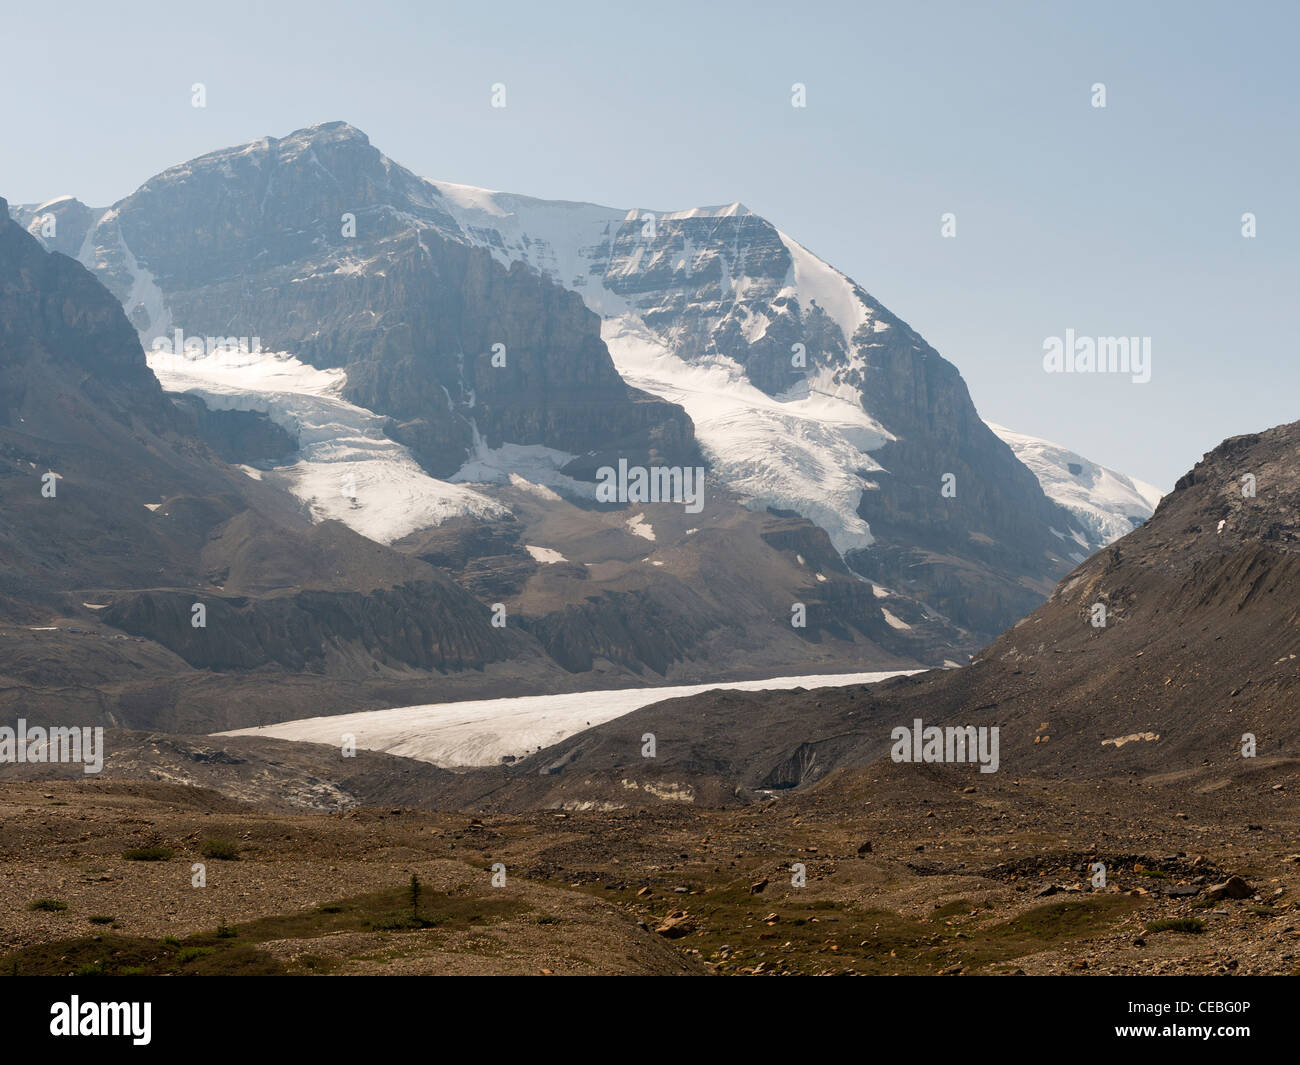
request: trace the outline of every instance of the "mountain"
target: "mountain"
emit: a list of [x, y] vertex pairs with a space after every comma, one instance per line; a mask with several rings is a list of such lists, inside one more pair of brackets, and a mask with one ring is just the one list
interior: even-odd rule
[[[822, 526], [852, 569], [880, 585], [914, 598], [983, 639], [993, 635], [1040, 602], [1080, 541], [1100, 545], [1076, 519], [1045, 497], [1038, 483], [978, 417], [961, 375], [915, 332], [857, 285], [742, 204], [665, 212], [547, 201], [435, 181], [451, 214], [471, 240], [505, 263], [524, 262], [577, 292], [602, 319], [601, 332], [622, 375], [638, 388], [684, 406], [714, 472], [749, 504], [799, 514]], [[941, 493], [946, 478], [956, 495]]]
[[1075, 561], [1080, 561], [1098, 545], [1108, 544], [1126, 534], [1150, 517], [1164, 493], [1154, 486], [1097, 464], [1054, 443], [1025, 435], [992, 423], [986, 423], [1037, 477], [1047, 495], [1075, 515], [1086, 530], [1085, 542], [1080, 543], [1081, 552]]
[[[526, 268], [507, 269], [457, 237], [458, 228], [429, 186], [380, 154], [360, 132], [340, 122], [199, 157], [159, 175], [97, 218], [82, 256], [123, 303], [149, 349], [178, 326], [199, 337], [210, 332], [260, 338], [262, 351], [290, 352], [316, 369], [348, 368], [343, 398], [390, 418], [389, 431], [436, 477], [453, 475], [479, 447], [499, 448], [504, 441], [571, 452], [607, 451], [678, 462], [694, 460], [695, 448], [689, 421], [680, 409], [630, 389], [618, 375], [581, 300]], [[505, 366], [491, 364], [494, 345], [504, 345]]]
[[[732, 803], [814, 784], [843, 769], [859, 769], [889, 756], [894, 728], [929, 724], [999, 728], [1001, 775], [1035, 774], [1092, 780], [1129, 776], [1219, 789], [1257, 765], [1284, 772], [1300, 755], [1300, 729], [1291, 708], [1300, 690], [1300, 660], [1294, 648], [1300, 617], [1300, 432], [1299, 422], [1225, 441], [1179, 481], [1148, 521], [1068, 574], [1044, 605], [1019, 621], [963, 669], [930, 672], [863, 686], [802, 692], [714, 692], [652, 705], [568, 738], [507, 769], [481, 770], [448, 782], [444, 803], [513, 808], [654, 803], [690, 793], [700, 803]], [[650, 732], [659, 740], [655, 759], [640, 758], [640, 737]], [[1254, 757], [1242, 755], [1248, 741], [1255, 743]]]
[[[205, 411], [202, 424], [163, 391], [119, 302], [78, 261], [46, 250], [16, 223], [0, 200], [0, 490], [6, 503], [0, 523], [0, 707], [7, 718], [182, 728], [303, 713], [306, 706], [353, 708], [367, 699], [385, 701], [408, 686], [424, 691], [439, 672], [503, 673], [506, 685], [529, 673], [559, 679], [566, 675], [526, 633], [494, 629], [481, 604], [440, 570], [416, 558], [382, 547], [336, 522], [315, 523], [284, 494], [224, 462], [202, 437], [203, 426], [224, 440], [280, 442], [273, 428], [244, 411], [232, 425], [221, 411]], [[195, 605], [204, 607], [205, 623], [196, 624]]]
[[[77, 260], [49, 251], [11, 218], [7, 203], [0, 217], [0, 484], [7, 505], [0, 524], [0, 712], [16, 718], [198, 731], [479, 694], [487, 696], [790, 671], [811, 661], [843, 673], [864, 659], [900, 669], [943, 654], [963, 636], [905, 601], [885, 615], [871, 588], [850, 574], [819, 528], [802, 521], [720, 504], [702, 516], [666, 502], [635, 509], [582, 506], [518, 476], [487, 495], [430, 477], [373, 413], [342, 398], [343, 377], [284, 356], [225, 350], [194, 362], [205, 375], [199, 391], [166, 390], [169, 356], [149, 362], [120, 302]], [[334, 463], [356, 480], [349, 496], [322, 471]], [[806, 629], [788, 625], [790, 602], [808, 607]], [[453, 503], [473, 498], [479, 512], [456, 515]], [[265, 400], [260, 407], [240, 400], [252, 391]]]
[[[488, 603], [501, 602], [568, 671], [613, 670], [683, 682], [769, 668], [890, 668], [961, 661], [1042, 600], [1073, 559], [1101, 545], [1111, 530], [1049, 499], [1032, 472], [979, 418], [957, 370], [863, 290], [741, 204], [676, 212], [629, 211], [522, 197], [423, 180], [381, 154], [354, 128], [338, 121], [212, 153], [160, 173], [110, 209], [89, 209], [70, 196], [12, 212], [19, 224], [75, 253], [121, 301], [167, 391], [183, 397], [210, 446], [271, 488], [283, 490], [315, 521], [337, 520], [374, 541], [433, 564]], [[600, 506], [594, 498], [598, 470], [619, 465], [708, 469], [700, 520], [684, 520], [680, 505]], [[807, 611], [807, 629], [791, 629], [798, 603]], [[187, 338], [203, 356], [171, 350]]]

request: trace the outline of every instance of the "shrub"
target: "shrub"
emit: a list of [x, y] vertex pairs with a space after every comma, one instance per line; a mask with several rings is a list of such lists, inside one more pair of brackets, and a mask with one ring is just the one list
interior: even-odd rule
[[1204, 930], [1204, 922], [1198, 918], [1172, 918], [1152, 921], [1147, 923], [1146, 928], [1148, 932], [1175, 931], [1197, 934]]
[[230, 840], [220, 839], [207, 839], [202, 842], [200, 850], [203, 857], [218, 860], [239, 860], [239, 846]]
[[123, 852], [123, 858], [127, 860], [140, 861], [168, 861], [173, 855], [173, 851], [169, 848], [158, 846], [149, 846], [147, 847], [132, 848]]
[[33, 901], [28, 904], [28, 909], [32, 911], [53, 912], [68, 910], [68, 904], [64, 901], [51, 898], [41, 898]]

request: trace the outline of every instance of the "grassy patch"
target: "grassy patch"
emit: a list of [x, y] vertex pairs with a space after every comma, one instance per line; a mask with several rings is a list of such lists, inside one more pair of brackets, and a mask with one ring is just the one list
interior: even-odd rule
[[[954, 899], [921, 918], [824, 899], [804, 901], [796, 894], [769, 894], [759, 899], [749, 893], [748, 881], [739, 881], [694, 897], [653, 899], [643, 909], [647, 921], [656, 921], [671, 908], [686, 908], [696, 921], [696, 932], [676, 942], [679, 947], [699, 949], [702, 959], [719, 965], [722, 973], [740, 973], [762, 964], [764, 969], [806, 974], [851, 971], [867, 974], [932, 974], [960, 967], [967, 972], [1001, 964], [1107, 931], [1119, 917], [1137, 906], [1139, 900], [1120, 894], [1092, 895], [1048, 902], [1010, 919], [991, 924], [991, 913], [969, 917], [970, 910], [982, 908], [967, 897]], [[944, 922], [960, 917], [968, 918], [953, 925]]]
[[1172, 918], [1151, 921], [1146, 924], [1146, 929], [1150, 934], [1164, 931], [1175, 931], [1194, 934], [1200, 934], [1204, 929], [1204, 922], [1198, 918]]
[[318, 974], [326, 974], [338, 968], [340, 962], [335, 958], [312, 954], [304, 954], [295, 960], [294, 964], [295, 968], [307, 973]]
[[159, 940], [114, 935], [87, 937], [28, 946], [6, 957], [0, 971], [25, 976], [94, 975], [273, 975], [284, 971], [283, 967], [265, 952], [247, 948], [234, 948], [220, 953], [186, 954], [183, 962], [180, 957], [186, 949]]
[[[233, 926], [222, 924], [214, 932], [156, 939], [115, 935], [84, 937], [27, 946], [0, 959], [0, 973], [15, 975], [276, 975], [291, 972], [327, 972], [337, 964], [333, 960], [308, 953], [287, 966], [259, 946], [272, 940], [312, 939], [340, 931], [401, 932], [426, 928], [459, 931], [472, 930], [528, 911], [526, 904], [507, 896], [456, 895], [420, 889], [418, 916], [412, 914], [411, 888], [405, 886], [344, 899], [317, 908], [263, 918]], [[56, 904], [55, 908], [67, 908], [56, 900], [36, 900]]]
[[115, 921], [114, 917], [107, 915], [91, 915], [88, 919], [89, 922], [93, 924], [111, 924]]
[[169, 848], [158, 846], [130, 848], [122, 853], [125, 860], [139, 861], [165, 861], [170, 860], [174, 852]]
[[50, 912], [66, 911], [69, 905], [64, 901], [51, 898], [39, 898], [29, 903], [27, 908], [31, 911]]
[[238, 845], [234, 841], [213, 838], [204, 840], [199, 848], [202, 856], [209, 859], [234, 861], [239, 859], [240, 854]]

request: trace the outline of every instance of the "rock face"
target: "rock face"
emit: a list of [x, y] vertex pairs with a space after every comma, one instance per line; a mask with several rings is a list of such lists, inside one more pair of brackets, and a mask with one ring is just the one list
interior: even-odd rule
[[123, 303], [147, 346], [181, 328], [187, 336], [220, 335], [259, 339], [261, 350], [290, 352], [315, 367], [347, 370], [346, 399], [393, 418], [392, 432], [434, 476], [450, 477], [482, 443], [540, 445], [571, 453], [607, 450], [678, 462], [696, 454], [691, 425], [680, 409], [628, 388], [615, 369], [599, 336], [599, 323], [576, 296], [520, 265], [509, 269], [463, 240], [436, 190], [375, 150], [363, 133], [343, 123], [334, 123], [202, 156], [158, 175], [98, 219], [85, 258]]
[[[358, 651], [373, 657], [382, 665], [395, 664], [429, 670], [478, 669], [519, 649], [513, 633], [500, 634], [490, 628], [489, 616], [471, 596], [447, 582], [415, 582], [390, 589], [377, 589], [368, 594], [330, 590], [304, 590], [292, 595], [262, 598], [146, 592], [119, 598], [102, 614], [105, 623], [164, 645], [197, 669], [246, 670], [272, 665], [295, 671], [322, 673], [348, 667]], [[206, 607], [205, 627], [190, 625], [195, 601]]]
[[47, 253], [38, 242], [10, 220], [7, 202], [0, 198], [0, 391], [0, 413], [11, 416], [25, 403], [24, 388], [42, 374], [57, 375], [62, 386], [111, 390], [114, 400], [128, 400], [136, 412], [148, 412], [161, 417], [168, 405], [156, 380], [145, 364], [137, 337], [122, 314], [120, 306], [82, 265], [64, 255]]
[[11, 209], [15, 220], [21, 226], [40, 240], [47, 250], [56, 251], [74, 258], [79, 256], [88, 231], [103, 211], [90, 208], [72, 196], [63, 196], [38, 205], [21, 206]]
[[225, 461], [240, 464], [271, 463], [287, 459], [298, 448], [298, 442], [285, 430], [261, 412], [212, 409], [195, 397], [183, 395], [174, 400], [193, 420], [202, 439]]

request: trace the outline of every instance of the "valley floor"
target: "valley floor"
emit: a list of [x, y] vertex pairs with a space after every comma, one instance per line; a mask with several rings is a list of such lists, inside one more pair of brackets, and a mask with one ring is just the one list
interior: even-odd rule
[[[535, 813], [481, 818], [393, 806], [324, 814], [267, 813], [202, 788], [126, 780], [6, 782], [0, 788], [0, 973], [116, 972], [821, 974], [1278, 974], [1300, 972], [1300, 923], [1293, 905], [1300, 874], [1292, 819], [1279, 800], [1296, 767], [1268, 766], [1246, 776], [1074, 782], [885, 763], [835, 775], [811, 791], [740, 808], [714, 811], [670, 802], [645, 811]], [[1247, 881], [1249, 898], [1210, 897], [1233, 874]], [[1106, 888], [1092, 889], [1090, 869], [1097, 861], [1107, 866]], [[414, 911], [408, 897], [413, 873], [423, 885]], [[191, 886], [195, 862], [205, 865], [206, 887]], [[791, 886], [794, 864], [806, 869], [806, 887]], [[496, 863], [505, 867], [504, 886], [491, 886]]]

